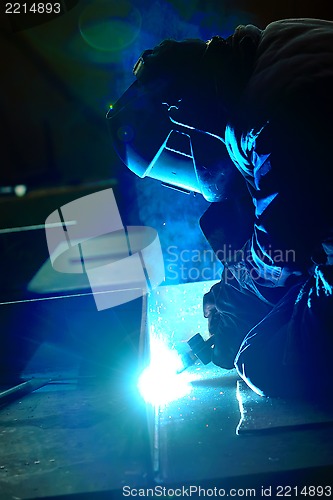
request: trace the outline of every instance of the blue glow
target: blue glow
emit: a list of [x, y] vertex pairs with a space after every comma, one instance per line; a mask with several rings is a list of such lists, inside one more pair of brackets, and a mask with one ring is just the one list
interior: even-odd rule
[[[224, 144], [225, 144], [225, 140], [222, 137], [208, 131], [197, 129], [195, 127], [188, 125], [184, 123], [179, 122], [174, 119], [169, 115], [170, 121], [176, 125], [192, 130], [195, 130], [199, 132], [210, 136], [219, 140]], [[175, 106], [171, 106], [168, 111], [170, 111], [170, 109], [174, 108], [179, 109]]]
[[138, 386], [140, 393], [144, 400], [154, 406], [162, 406], [186, 395], [190, 393], [191, 389], [190, 381], [194, 379], [190, 374], [185, 372], [178, 374], [177, 371], [182, 367], [182, 363], [180, 357], [175, 349], [170, 349], [162, 338], [154, 335], [153, 333], [150, 339], [150, 349], [151, 361], [148, 367], [144, 370], [139, 379]]
[[322, 293], [327, 296], [331, 296], [333, 293], [333, 287], [329, 284], [324, 275], [322, 271], [318, 266], [315, 273], [316, 279], [316, 288], [317, 294], [319, 297]]
[[[315, 288], [311, 287], [308, 293], [307, 306], [310, 310], [312, 307], [312, 302], [317, 299], [324, 296], [331, 296], [333, 293], [333, 287], [329, 284], [324, 275], [323, 271], [317, 266], [314, 272], [315, 284]], [[297, 299], [297, 303], [302, 298], [304, 294], [304, 290], [302, 288]]]
[[176, 373], [183, 366], [180, 356], [189, 350], [187, 340], [199, 332], [205, 338], [207, 334], [207, 321], [202, 312], [202, 297], [217, 281], [206, 281], [197, 283], [162, 286], [152, 292], [148, 298], [148, 320], [150, 327], [149, 333], [150, 339], [150, 364], [142, 373], [138, 382], [138, 388], [144, 400], [155, 406], [161, 406], [188, 395], [191, 391], [193, 381], [201, 378], [201, 369], [203, 365], [192, 367], [181, 373]]
[[239, 381], [237, 381], [236, 390], [236, 396], [239, 406], [240, 416], [241, 414], [240, 419], [236, 429], [236, 435], [239, 435], [240, 433], [240, 429], [245, 419], [245, 415], [246, 411], [245, 411], [241, 394], [240, 389], [240, 385]]

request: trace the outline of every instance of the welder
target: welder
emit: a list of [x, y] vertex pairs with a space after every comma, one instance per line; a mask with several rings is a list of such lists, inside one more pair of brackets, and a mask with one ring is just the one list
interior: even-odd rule
[[200, 221], [201, 229], [224, 266], [221, 279], [204, 297], [203, 306], [210, 333], [215, 335], [211, 361], [225, 369], [234, 368], [253, 390], [262, 395], [313, 398], [325, 396], [331, 390], [330, 372], [333, 338], [333, 216], [332, 212], [333, 176], [332, 144], [333, 140], [333, 22], [314, 19], [288, 19], [274, 22], [262, 30], [252, 25], [240, 26], [226, 39], [216, 35], [207, 42], [200, 40], [165, 40], [153, 49], [144, 51], [134, 68], [135, 81], [113, 107], [108, 116], [115, 147], [124, 163], [139, 177], [148, 176], [184, 191], [200, 193], [212, 203]]

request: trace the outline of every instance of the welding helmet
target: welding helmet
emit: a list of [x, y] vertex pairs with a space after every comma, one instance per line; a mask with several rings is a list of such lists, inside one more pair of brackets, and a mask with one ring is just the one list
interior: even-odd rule
[[131, 171], [142, 178], [147, 176], [161, 181], [163, 185], [187, 192], [201, 193], [207, 201], [214, 202], [226, 198], [226, 190], [236, 170], [230, 159], [223, 140], [227, 116], [226, 109], [216, 90], [215, 67], [210, 56], [212, 44], [226, 43], [219, 37], [214, 37], [210, 43], [199, 40], [186, 40], [182, 42], [166, 40], [152, 50], [145, 51], [135, 65], [133, 70], [136, 80], [110, 109], [107, 116], [114, 147], [120, 158]]

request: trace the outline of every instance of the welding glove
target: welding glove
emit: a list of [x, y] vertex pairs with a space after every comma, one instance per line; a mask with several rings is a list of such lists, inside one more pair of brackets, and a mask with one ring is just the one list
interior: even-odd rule
[[208, 319], [208, 327], [210, 334], [215, 334], [215, 343], [213, 349], [212, 359], [213, 363], [223, 368], [228, 369], [234, 368], [234, 362], [240, 346], [248, 332], [269, 313], [272, 307], [268, 304], [260, 300], [256, 295], [249, 291], [242, 288], [228, 270], [225, 269], [220, 282], [214, 285], [208, 293], [203, 296], [203, 309], [204, 317]]

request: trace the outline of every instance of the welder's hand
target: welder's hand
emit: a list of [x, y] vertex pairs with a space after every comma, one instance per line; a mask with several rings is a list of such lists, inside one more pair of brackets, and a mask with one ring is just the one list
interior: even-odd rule
[[208, 319], [208, 329], [211, 334], [219, 333], [219, 328], [221, 317], [221, 311], [219, 311], [218, 306], [217, 307], [221, 284], [217, 283], [211, 288], [209, 292], [204, 295], [203, 300], [203, 311], [204, 317]]
[[220, 282], [214, 285], [208, 293], [203, 296], [203, 311], [204, 315], [208, 320], [208, 327], [210, 334], [215, 335], [212, 360], [215, 364], [224, 368], [229, 369], [233, 368], [235, 359], [241, 344], [248, 332], [269, 313], [272, 307], [262, 301], [252, 293], [241, 288], [235, 281], [227, 280], [228, 276], [224, 275]]
[[212, 359], [213, 363], [227, 369], [232, 369], [234, 366], [234, 359], [236, 353], [234, 349], [230, 350], [229, 332], [225, 327], [225, 321], [223, 315], [223, 291], [221, 294], [221, 283], [218, 283], [213, 286], [209, 292], [204, 295], [203, 300], [203, 309], [204, 317], [208, 319], [208, 329], [210, 334], [214, 335], [214, 346], [212, 352]]

